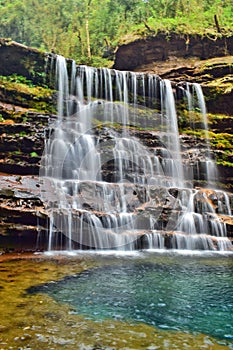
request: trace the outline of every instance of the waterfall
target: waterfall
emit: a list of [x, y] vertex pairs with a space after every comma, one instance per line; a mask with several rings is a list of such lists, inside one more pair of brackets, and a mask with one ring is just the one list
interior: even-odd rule
[[211, 154], [210, 139], [208, 130], [208, 126], [207, 113], [205, 101], [201, 86], [196, 83], [191, 84], [186, 82], [186, 87], [184, 90], [185, 95], [187, 99], [188, 108], [189, 112], [190, 124], [191, 129], [195, 130], [195, 120], [197, 117], [195, 113], [197, 112], [200, 119], [199, 121], [202, 125], [202, 129], [204, 133], [204, 141], [206, 148], [206, 153], [205, 157], [202, 161], [204, 169], [205, 177], [206, 182], [208, 187], [215, 188], [218, 175], [216, 166], [212, 155]]
[[169, 159], [170, 169], [170, 174], [174, 182], [173, 185], [174, 186], [184, 187], [184, 183], [183, 166], [181, 157], [180, 142], [179, 137], [178, 124], [176, 112], [174, 95], [172, 89], [171, 82], [168, 80], [162, 80], [161, 83], [161, 112], [163, 119], [164, 129], [164, 133], [163, 138], [166, 149], [172, 155]]
[[[231, 241], [227, 237], [226, 216], [231, 215], [229, 195], [223, 191], [212, 189], [197, 189], [192, 186], [195, 180], [195, 171], [187, 171], [187, 164], [180, 136], [176, 106], [176, 97], [173, 85], [169, 80], [163, 80], [156, 75], [117, 71], [105, 68], [100, 69], [84, 66], [77, 66], [73, 60], [68, 67], [65, 58], [56, 56], [56, 79], [58, 92], [57, 113], [57, 121], [50, 125], [49, 136], [45, 143], [44, 153], [41, 161], [40, 176], [42, 185], [41, 196], [47, 207], [49, 214], [49, 228], [48, 249], [124, 249], [128, 250], [141, 249], [169, 249], [228, 250], [232, 249]], [[203, 128], [207, 139], [208, 129], [203, 93], [199, 84], [186, 84], [184, 91], [187, 101], [189, 112], [198, 107], [203, 117]], [[206, 157], [202, 160], [206, 170], [206, 181], [210, 186], [217, 180], [210, 177], [215, 165], [211, 157], [210, 142], [206, 140]]]

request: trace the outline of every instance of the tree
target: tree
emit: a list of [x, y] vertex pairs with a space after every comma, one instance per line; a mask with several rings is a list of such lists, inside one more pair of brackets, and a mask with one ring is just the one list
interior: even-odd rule
[[[107, 44], [108, 47], [116, 46], [120, 38], [127, 34], [135, 32], [145, 32], [146, 28], [151, 31], [156, 32], [162, 28], [167, 31], [174, 30], [186, 32], [195, 31], [223, 32], [229, 30], [233, 31], [233, 0], [191, 0], [187, 1], [183, 0], [10, 0], [0, 0], [0, 15], [1, 19], [0, 30], [0, 36], [9, 37], [24, 44], [40, 48], [49, 51], [54, 51], [65, 56], [73, 58], [82, 63], [92, 63], [95, 57], [101, 57]], [[215, 15], [218, 20], [218, 28], [216, 29]]]

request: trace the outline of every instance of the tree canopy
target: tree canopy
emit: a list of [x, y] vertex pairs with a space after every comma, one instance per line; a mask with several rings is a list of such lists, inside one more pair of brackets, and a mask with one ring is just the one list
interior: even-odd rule
[[159, 31], [185, 33], [197, 33], [205, 35], [221, 35], [233, 32], [233, 0], [102, 0], [10, 0], [1, 0], [0, 5], [0, 36], [10, 38], [21, 43], [48, 51], [52, 51], [75, 59], [80, 63], [99, 64], [104, 65], [103, 57], [109, 58], [112, 52], [123, 39], [131, 40], [135, 37], [155, 34]]

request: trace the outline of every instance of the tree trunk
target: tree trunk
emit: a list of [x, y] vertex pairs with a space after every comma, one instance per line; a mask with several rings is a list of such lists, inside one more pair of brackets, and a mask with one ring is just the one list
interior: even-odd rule
[[87, 16], [85, 21], [86, 32], [87, 48], [87, 55], [89, 60], [91, 59], [91, 55], [90, 40], [89, 25], [89, 21]]
[[91, 53], [90, 40], [89, 23], [89, 17], [90, 7], [92, 0], [88, 0], [86, 4], [87, 8], [86, 6], [86, 12], [85, 25], [86, 33], [87, 49], [87, 54], [88, 60], [91, 60]]
[[215, 13], [214, 17], [215, 25], [218, 33], [221, 33], [221, 28], [220, 28], [217, 15]]
[[77, 30], [77, 35], [80, 45], [81, 51], [81, 55], [84, 56], [85, 54], [85, 48], [84, 47], [82, 38], [80, 30]]

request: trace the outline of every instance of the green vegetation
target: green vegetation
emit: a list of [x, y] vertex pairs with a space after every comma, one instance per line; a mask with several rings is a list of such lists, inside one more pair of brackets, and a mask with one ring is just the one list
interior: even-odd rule
[[33, 95], [38, 98], [42, 97], [45, 98], [50, 96], [52, 91], [50, 89], [37, 86], [33, 85], [33, 83], [29, 80], [22, 76], [19, 76], [15, 74], [8, 76], [0, 76], [0, 88], [5, 88], [14, 90], [15, 89], [22, 93]]
[[15, 83], [19, 84], [22, 83], [20, 84], [25, 84], [30, 87], [34, 87], [34, 85], [30, 79], [29, 81], [26, 77], [15, 74], [13, 74], [9, 76], [0, 76], [0, 78], [2, 81]]
[[31, 152], [30, 155], [32, 157], [39, 157], [39, 155], [35, 152]]
[[[7, 99], [10, 103], [12, 98], [12, 102], [16, 105], [23, 106], [37, 111], [48, 112], [55, 112], [55, 108], [54, 103], [52, 98], [54, 91], [48, 88], [33, 85], [31, 81], [22, 76], [18, 76], [14, 74], [10, 76], [0, 76], [0, 90], [2, 93], [7, 95]], [[12, 114], [18, 114], [13, 109]]]
[[226, 75], [226, 76], [218, 78], [212, 81], [205, 84], [205, 86], [206, 86], [212, 89], [215, 94], [229, 94], [233, 89], [233, 75]]
[[209, 135], [211, 142], [211, 144], [214, 148], [222, 150], [230, 154], [232, 154], [233, 150], [233, 135], [228, 133], [215, 133], [211, 131], [210, 130]]
[[[211, 147], [214, 151], [216, 159], [217, 164], [230, 167], [233, 167], [233, 135], [229, 133], [223, 132], [215, 132], [211, 129], [208, 133], [208, 137]], [[199, 129], [192, 129], [189, 127], [181, 130], [182, 134], [190, 135], [199, 139], [203, 141], [206, 137], [206, 133], [205, 130]], [[214, 126], [214, 121], [219, 120], [226, 118], [226, 116], [218, 115], [209, 115], [209, 119], [211, 119]]]
[[191, 0], [187, 1], [181, 0], [49, 0], [2, 0], [0, 2], [1, 36], [9, 37], [18, 42], [44, 50], [51, 51], [76, 59], [78, 63], [86, 63], [98, 66], [110, 66], [113, 53], [119, 43], [130, 41], [142, 36], [155, 35], [159, 30], [168, 33], [172, 31], [183, 34], [188, 43], [188, 34], [196, 33], [207, 36], [214, 40], [217, 36], [232, 34], [233, 30], [233, 0]]

